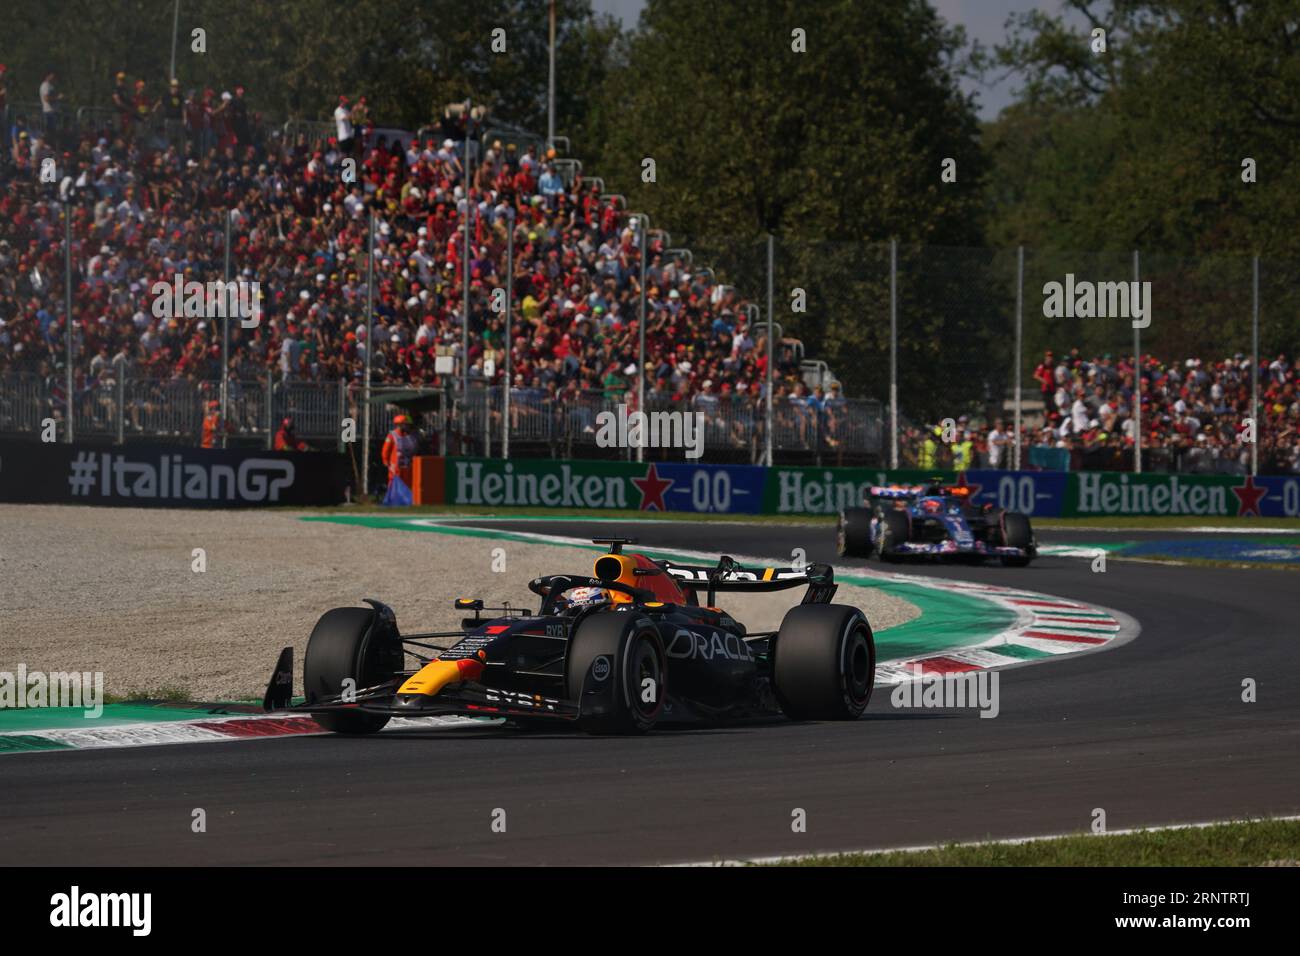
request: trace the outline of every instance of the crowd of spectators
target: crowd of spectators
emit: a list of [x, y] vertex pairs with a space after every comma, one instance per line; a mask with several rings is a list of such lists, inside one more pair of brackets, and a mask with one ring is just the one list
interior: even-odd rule
[[[593, 182], [565, 175], [543, 143], [488, 142], [467, 169], [466, 111], [452, 109], [422, 134], [377, 130], [363, 98], [338, 97], [330, 130], [293, 134], [266, 123], [248, 106], [245, 89], [182, 93], [176, 81], [156, 100], [144, 82], [116, 74], [111, 113], [88, 129], [49, 117], [11, 116], [4, 132], [5, 160], [0, 166], [0, 373], [16, 370], [57, 378], [65, 354], [63, 204], [71, 203], [75, 388], [83, 391], [127, 378], [211, 383], [221, 377], [221, 322], [200, 315], [155, 317], [153, 286], [157, 281], [222, 279], [224, 271], [224, 215], [231, 215], [233, 277], [260, 287], [261, 321], [255, 329], [230, 324], [229, 375], [242, 381], [360, 381], [370, 346], [373, 382], [419, 386], [456, 385], [460, 380], [467, 217], [469, 223], [469, 346], [465, 359], [471, 386], [500, 380], [505, 366], [505, 318], [494, 309], [493, 292], [509, 283], [513, 293], [513, 382], [524, 393], [552, 400], [596, 393], [635, 400], [637, 378], [640, 254], [636, 222]], [[650, 398], [689, 399], [698, 405], [751, 404], [764, 395], [768, 349], [738, 293], [665, 251], [659, 234], [651, 233], [647, 266], [646, 391]], [[809, 406], [793, 355], [779, 347], [776, 395]], [[374, 326], [366, 329], [368, 219], [375, 211]], [[514, 223], [514, 272], [506, 275], [506, 246]], [[355, 180], [344, 174], [355, 159]]]
[[[1144, 462], [1150, 467], [1193, 473], [1244, 473], [1251, 465], [1252, 360], [1240, 352], [1218, 360], [1186, 359], [1168, 362], [1153, 355], [1142, 355], [1142, 398], [1140, 424]], [[1063, 355], [1047, 351], [1033, 373], [1041, 395], [1042, 412], [1030, 415], [1035, 424], [1023, 431], [1022, 465], [1060, 465], [1078, 469], [1131, 469], [1139, 425], [1135, 410], [1136, 367], [1133, 357], [1107, 354], [1087, 358], [1076, 348]], [[1283, 353], [1273, 358], [1261, 357], [1258, 370], [1259, 419], [1252, 428], [1261, 472], [1300, 473], [1300, 385], [1295, 364]], [[904, 436], [904, 444], [911, 452], [909, 463], [920, 466], [1011, 468], [1010, 447], [1015, 438], [1002, 419], [974, 428], [964, 415], [956, 424], [956, 441], [934, 432], [935, 426]]]
[[[60, 389], [65, 348], [63, 207], [72, 212], [74, 388], [85, 395], [122, 377], [163, 382], [212, 383], [222, 376], [222, 323], [201, 315], [155, 315], [154, 283], [223, 277], [225, 216], [230, 215], [232, 276], [260, 288], [261, 322], [253, 329], [230, 322], [229, 376], [237, 381], [361, 382], [368, 347], [374, 383], [420, 386], [458, 385], [465, 367], [471, 387], [500, 382], [506, 362], [505, 322], [493, 295], [509, 284], [513, 298], [513, 381], [523, 409], [590, 396], [634, 403], [641, 373], [649, 401], [687, 401], [724, 427], [745, 427], [765, 395], [768, 348], [738, 292], [664, 249], [661, 234], [650, 232], [647, 268], [647, 368], [637, 369], [640, 256], [637, 222], [598, 183], [564, 171], [544, 144], [496, 140], [468, 159], [466, 127], [482, 117], [455, 107], [419, 134], [378, 130], [364, 97], [339, 96], [327, 131], [287, 133], [252, 110], [245, 91], [183, 90], [175, 80], [156, 98], [145, 81], [115, 74], [109, 111], [72, 123], [52, 72], [41, 82], [39, 117], [14, 110], [0, 66], [0, 369], [43, 376]], [[1242, 437], [1250, 399], [1250, 361], [1238, 355], [1215, 362], [1143, 360], [1143, 448], [1189, 471], [1239, 471], [1250, 452]], [[1076, 349], [1060, 359], [1048, 352], [1034, 373], [1045, 405], [1042, 425], [1025, 443], [1063, 453], [1074, 467], [1121, 467], [1135, 440], [1132, 357], [1083, 357]], [[1261, 422], [1257, 426], [1261, 462], [1282, 471], [1300, 471], [1300, 407], [1294, 366], [1282, 355], [1260, 367]], [[934, 441], [933, 426], [902, 436], [912, 465], [1009, 467], [1011, 436], [1004, 421], [975, 426], [963, 417], [954, 440]], [[813, 433], [844, 414], [838, 389], [810, 391], [801, 379], [795, 351], [778, 347], [774, 397], [793, 430]], [[374, 327], [366, 329], [368, 223], [375, 217]], [[469, 219], [469, 352], [461, 356], [467, 219]], [[506, 247], [514, 228], [514, 271], [507, 276]]]

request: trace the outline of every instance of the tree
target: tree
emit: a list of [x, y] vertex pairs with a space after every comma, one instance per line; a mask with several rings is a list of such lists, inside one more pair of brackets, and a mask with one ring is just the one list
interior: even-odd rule
[[[373, 0], [341, 6], [336, 0], [181, 0], [176, 71], [184, 89], [210, 87], [220, 91], [245, 85], [252, 107], [273, 118], [327, 119], [340, 94], [367, 95], [372, 115], [383, 125], [413, 128], [440, 116], [443, 105], [470, 97], [489, 106], [497, 116], [535, 130], [545, 130], [547, 77], [547, 5], [533, 0], [430, 0], [416, 5], [404, 0]], [[6, 7], [10, 100], [32, 100], [43, 73], [56, 69], [68, 104], [107, 107], [115, 72], [146, 80], [154, 96], [165, 91], [172, 36], [172, 4], [148, 0], [122, 0], [109, 4], [70, 0], [49, 4], [18, 0], [12, 12]], [[557, 0], [557, 120], [562, 131], [581, 131], [593, 91], [599, 89], [617, 29], [612, 20], [592, 14], [590, 0]], [[191, 34], [196, 28], [205, 31], [206, 53], [191, 52]], [[506, 51], [492, 50], [493, 30], [505, 30]]]
[[[757, 4], [735, 0], [650, 0], [635, 33], [622, 45], [592, 127], [604, 145], [598, 169], [637, 208], [693, 250], [696, 260], [755, 298], [765, 288], [764, 232], [777, 235], [777, 321], [804, 340], [809, 355], [825, 359], [853, 392], [885, 397], [889, 358], [887, 238], [961, 246], [979, 243], [983, 163], [972, 104], [956, 87], [963, 36], [946, 28], [926, 2], [774, 0]], [[940, 374], [956, 356], [935, 343], [936, 337], [979, 347], [997, 323], [969, 305], [985, 296], [953, 294], [951, 283], [913, 295], [904, 314], [900, 361]], [[980, 376], [952, 377], [954, 407], [984, 394]], [[919, 407], [934, 391], [918, 372], [902, 404]], [[808, 291], [808, 313], [791, 313], [788, 304], [794, 286]], [[957, 182], [944, 184], [939, 177], [945, 157], [956, 160]], [[655, 160], [656, 182], [642, 182], [644, 159]], [[796, 30], [802, 30], [807, 52], [795, 52]]]
[[[1291, 0], [1120, 0], [1112, 6], [1087, 0], [1068, 0], [1067, 6], [1089, 25], [1107, 29], [1107, 53], [1092, 53], [1090, 36], [1040, 12], [1013, 19], [1011, 39], [997, 51], [996, 63], [1021, 72], [1026, 82], [1020, 101], [987, 131], [999, 187], [991, 233], [996, 240], [1102, 248], [1152, 247], [1178, 253], [1258, 252], [1292, 256], [1300, 251], [1300, 237], [1294, 228], [1300, 200], [1293, 186], [1300, 163], [1300, 19]], [[1254, 158], [1259, 182], [1244, 184], [1242, 162]]]
[[[1167, 354], [1242, 351], [1249, 347], [1249, 254], [1265, 257], [1265, 283], [1300, 257], [1300, 194], [1293, 188], [1300, 175], [1300, 16], [1291, 0], [1117, 0], [1113, 4], [1071, 0], [1066, 5], [1084, 29], [1071, 29], [1063, 17], [1034, 13], [1010, 20], [1011, 36], [984, 65], [1013, 69], [1025, 79], [1018, 102], [987, 128], [985, 140], [992, 160], [989, 236], [994, 243], [1060, 250], [1143, 251], [1143, 278], [1154, 282], [1158, 305], [1147, 346]], [[1293, 348], [1298, 289], [1275, 288], [1264, 313], [1264, 348]], [[1106, 53], [1093, 52], [1091, 30], [1106, 29]], [[1244, 160], [1254, 160], [1257, 182], [1243, 182]]]
[[[903, 3], [783, 0], [759, 4], [728, 0], [705, 4], [683, 0], [650, 0], [602, 99], [603, 168], [634, 202], [690, 234], [771, 232], [813, 239], [903, 238], [921, 240], [941, 235], [949, 242], [974, 242], [978, 237], [977, 199], [983, 170], [973, 109], [957, 89], [954, 60], [960, 49], [962, 34], [945, 29], [933, 10], [920, 0]], [[939, 183], [940, 162], [947, 156], [956, 159], [960, 178], [956, 184]], [[653, 186], [641, 182], [641, 162], [654, 157], [660, 175]], [[807, 52], [792, 51], [795, 30], [805, 31]]]

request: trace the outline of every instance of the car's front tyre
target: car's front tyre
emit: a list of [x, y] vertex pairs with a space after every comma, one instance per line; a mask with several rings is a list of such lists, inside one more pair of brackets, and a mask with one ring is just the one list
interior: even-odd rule
[[599, 735], [632, 735], [644, 733], [653, 727], [663, 710], [667, 688], [667, 656], [658, 632], [651, 620], [634, 613], [609, 610], [590, 614], [577, 625], [570, 639], [565, 664], [566, 696], [580, 705], [578, 724], [587, 733]]
[[[319, 619], [309, 639], [304, 665], [304, 683], [307, 706], [336, 697], [345, 691], [345, 681], [352, 681], [352, 690], [374, 686], [388, 679], [401, 668], [403, 660], [401, 645], [387, 636], [375, 608], [346, 607], [329, 610]], [[345, 711], [314, 711], [311, 716], [324, 729], [343, 734], [370, 734], [382, 729], [390, 720], [387, 715]]]

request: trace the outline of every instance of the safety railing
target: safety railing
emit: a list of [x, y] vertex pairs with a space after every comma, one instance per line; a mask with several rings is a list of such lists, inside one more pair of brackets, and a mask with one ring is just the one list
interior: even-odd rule
[[[73, 392], [74, 431], [81, 439], [196, 444], [204, 442], [204, 418], [221, 412], [221, 385], [217, 380], [146, 379], [106, 374]], [[364, 388], [357, 382], [279, 380], [274, 373], [259, 379], [233, 378], [227, 383], [225, 426], [209, 430], [211, 443], [271, 445], [275, 432], [290, 418], [296, 436], [324, 449], [341, 444], [349, 421], [362, 436], [365, 416]], [[635, 407], [635, 395], [629, 391], [586, 391], [555, 397], [540, 389], [517, 387], [510, 390], [509, 421], [512, 453], [599, 457], [633, 457], [636, 447], [625, 442], [628, 432], [617, 423]], [[440, 389], [375, 384], [371, 389], [370, 436], [376, 442], [391, 430], [398, 413], [412, 417], [421, 430], [440, 436], [439, 447], [451, 453], [487, 455], [500, 454], [504, 436], [503, 387], [477, 384], [464, 396]], [[774, 448], [792, 460], [861, 460], [881, 455], [883, 421], [878, 401], [832, 399], [776, 399], [773, 418]], [[704, 458], [757, 462], [763, 451], [765, 405], [759, 396], [705, 393], [685, 402], [647, 395], [648, 428], [661, 428], [664, 439], [700, 442]], [[0, 376], [0, 434], [36, 436], [46, 421], [63, 419], [62, 378], [11, 371]], [[680, 444], [661, 450], [651, 447], [652, 458], [676, 457]]]

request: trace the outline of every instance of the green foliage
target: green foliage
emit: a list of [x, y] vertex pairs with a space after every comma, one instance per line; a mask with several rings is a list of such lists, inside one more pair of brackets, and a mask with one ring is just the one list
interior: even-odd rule
[[[245, 85], [252, 108], [275, 118], [328, 119], [340, 93], [367, 96], [372, 116], [386, 124], [414, 128], [440, 116], [443, 106], [470, 96], [504, 118], [542, 132], [546, 128], [547, 50], [547, 4], [528, 0], [429, 0], [415, 5], [405, 0], [371, 0], [343, 5], [334, 0], [181, 0], [176, 63], [182, 89], [211, 87], [219, 91]], [[66, 101], [79, 106], [108, 106], [114, 73], [125, 70], [132, 81], [142, 77], [155, 97], [165, 89], [171, 48], [174, 4], [157, 0], [119, 0], [106, 4], [87, 0], [19, 1], [5, 11], [11, 100], [34, 103], [41, 78], [49, 68], [60, 72]], [[557, 0], [557, 127], [571, 136], [581, 133], [592, 95], [602, 86], [609, 50], [618, 32], [612, 20], [593, 16], [589, 0]], [[205, 29], [207, 53], [191, 53], [191, 31]], [[493, 29], [506, 30], [506, 54], [491, 51]]]
[[[1256, 252], [1294, 258], [1300, 251], [1300, 234], [1294, 229], [1300, 198], [1293, 186], [1300, 171], [1300, 23], [1293, 0], [1117, 0], [1112, 6], [1087, 0], [1070, 0], [1065, 4], [1087, 23], [1107, 28], [1108, 52], [1094, 55], [1087, 32], [1069, 29], [1062, 18], [1036, 13], [1013, 19], [1010, 40], [997, 50], [996, 66], [1021, 71], [1025, 81], [1021, 102], [988, 128], [986, 140], [993, 161], [990, 239], [998, 243], [1090, 249], [1159, 249], [1169, 253]], [[1258, 163], [1258, 183], [1242, 182], [1242, 161], [1248, 156]]]
[[[636, 207], [687, 235], [760, 235], [764, 232], [815, 240], [905, 239], [970, 243], [979, 238], [976, 210], [983, 167], [971, 105], [959, 94], [951, 67], [961, 35], [945, 29], [931, 8], [921, 2], [769, 2], [651, 0], [625, 50], [626, 63], [611, 75], [602, 109], [602, 169]], [[958, 183], [939, 183], [940, 162], [946, 156], [958, 160]], [[653, 186], [641, 182], [641, 161], [653, 156], [659, 175]], [[792, 51], [792, 30], [806, 30], [807, 53]]]
[[[889, 304], [887, 238], [952, 245], [979, 244], [984, 163], [971, 104], [956, 88], [962, 34], [947, 28], [923, 2], [795, 2], [649, 0], [638, 29], [622, 48], [592, 128], [604, 147], [596, 168], [640, 210], [746, 295], [761, 302], [766, 285], [764, 233], [776, 234], [775, 320], [805, 341], [808, 356], [825, 359], [852, 393], [887, 397]], [[906, 361], [953, 373], [949, 409], [980, 397], [984, 384], [958, 374], [956, 349], [943, 349], [944, 340], [978, 348], [991, 326], [962, 306], [950, 283], [917, 291], [900, 315]], [[789, 292], [797, 286], [808, 292], [808, 313], [791, 313]], [[942, 160], [956, 159], [957, 182], [940, 182]], [[649, 156], [656, 162], [656, 183], [642, 182], [642, 161]], [[793, 51], [794, 29], [805, 30], [807, 53]], [[913, 376], [916, 401], [926, 397], [922, 378]]]

